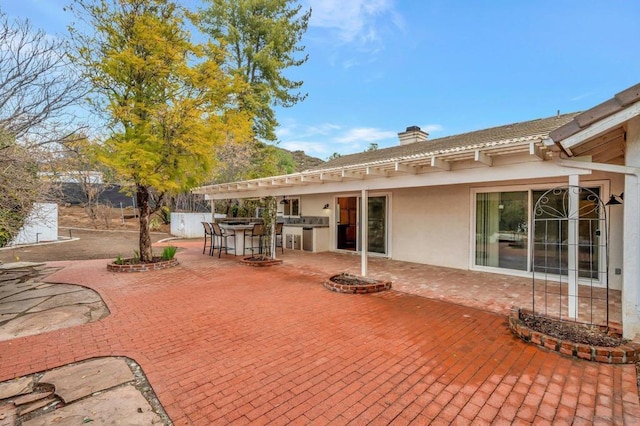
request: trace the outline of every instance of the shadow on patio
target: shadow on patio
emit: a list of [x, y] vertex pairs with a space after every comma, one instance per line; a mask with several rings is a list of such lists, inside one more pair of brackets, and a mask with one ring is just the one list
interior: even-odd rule
[[[508, 315], [512, 306], [532, 310], [532, 278], [522, 277], [441, 267], [398, 261], [377, 257], [368, 257], [368, 275], [372, 278], [392, 281], [394, 290], [498, 313]], [[278, 257], [285, 260], [283, 267], [294, 267], [302, 272], [313, 270], [321, 274], [326, 278], [342, 272], [360, 275], [360, 255], [333, 252], [311, 253], [300, 251], [286, 250], [284, 254], [278, 253]], [[621, 323], [621, 292], [617, 290], [609, 290], [609, 324], [616, 325]], [[548, 296], [552, 291], [558, 293], [556, 285], [547, 294], [547, 313], [551, 316], [555, 316], [559, 303], [563, 304], [563, 316], [566, 317], [566, 282], [563, 286], [564, 294], [560, 303], [558, 297]], [[591, 315], [587, 297], [582, 298], [583, 294], [591, 290], [585, 286], [580, 286], [580, 305], [578, 310], [583, 321], [590, 322], [583, 315]], [[593, 323], [605, 324], [604, 308], [598, 310], [594, 308]], [[537, 290], [536, 303], [537, 313], [543, 308], [545, 295]], [[604, 289], [594, 289], [600, 298], [605, 293]]]

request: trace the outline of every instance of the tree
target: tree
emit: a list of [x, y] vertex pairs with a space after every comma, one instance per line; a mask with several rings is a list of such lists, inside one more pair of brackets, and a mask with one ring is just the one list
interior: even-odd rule
[[378, 144], [374, 142], [373, 141], [365, 151], [366, 152], [370, 152], [378, 150]]
[[21, 229], [33, 208], [33, 204], [40, 199], [46, 191], [46, 186], [41, 183], [38, 174], [38, 164], [34, 157], [34, 152], [31, 152], [23, 146], [15, 142], [12, 136], [0, 132], [0, 244], [0, 248], [11, 242]]
[[[53, 160], [48, 162], [47, 167], [51, 174], [63, 187], [67, 184], [75, 185], [79, 191], [69, 191], [69, 193], [76, 194], [75, 202], [81, 202], [94, 227], [97, 227], [96, 221], [101, 214], [105, 218], [107, 209], [100, 207], [100, 195], [113, 184], [112, 172], [97, 159], [101, 149], [99, 143], [82, 134], [70, 136], [68, 141], [64, 142], [64, 150]], [[109, 221], [104, 222], [109, 228]]]
[[275, 129], [278, 125], [273, 107], [277, 106], [290, 107], [303, 100], [307, 95], [298, 92], [304, 82], [287, 79], [283, 74], [286, 69], [303, 65], [308, 60], [308, 55], [297, 58], [296, 55], [304, 52], [304, 47], [299, 44], [307, 28], [311, 10], [302, 13], [302, 6], [293, 0], [205, 0], [210, 4], [208, 8], [201, 10], [196, 19], [199, 26], [220, 48], [226, 51], [224, 62], [225, 69], [232, 74], [241, 76], [249, 85], [248, 89], [241, 94], [239, 101], [242, 108], [250, 112], [254, 119], [254, 134], [260, 138], [272, 141], [276, 139]]
[[93, 105], [103, 110], [110, 120], [110, 133], [106, 139], [100, 159], [134, 187], [140, 219], [139, 255], [142, 263], [153, 259], [149, 228], [150, 216], [162, 207], [165, 197], [197, 186], [210, 176], [215, 162], [214, 149], [228, 139], [248, 140], [251, 136], [249, 114], [238, 109], [235, 101], [245, 86], [239, 78], [230, 78], [221, 68], [215, 46], [209, 46], [209, 58], [203, 59], [203, 47], [192, 44], [185, 28], [185, 11], [170, 0], [75, 0], [72, 10], [90, 26], [92, 32], [82, 33], [72, 26], [71, 33], [75, 48], [75, 60], [81, 66], [93, 89]]
[[[258, 142], [254, 144], [229, 143], [219, 149], [217, 155], [220, 161], [220, 165], [217, 169], [214, 178], [214, 182], [230, 182], [291, 173], [295, 172], [295, 164], [292, 155], [287, 151], [265, 143]], [[230, 215], [234, 204], [240, 204], [237, 200], [229, 199], [218, 203], [216, 211]], [[242, 210], [254, 211], [255, 206], [245, 200], [240, 208]]]
[[38, 174], [40, 164], [55, 144], [63, 141], [80, 127], [75, 121], [72, 108], [83, 94], [83, 88], [74, 74], [65, 55], [64, 42], [41, 31], [35, 31], [27, 20], [10, 21], [0, 10], [0, 246], [7, 244], [14, 238], [31, 212], [34, 203], [48, 196], [48, 183], [41, 180]]
[[82, 86], [73, 71], [66, 56], [64, 41], [47, 35], [43, 30], [34, 30], [28, 20], [11, 22], [0, 10], [0, 129], [25, 146], [41, 146], [61, 141], [77, 130], [78, 125], [74, 125], [74, 112], [70, 109], [84, 94]]
[[341, 157], [341, 154], [334, 152], [334, 153], [330, 155], [327, 159], [327, 161], [330, 161]]

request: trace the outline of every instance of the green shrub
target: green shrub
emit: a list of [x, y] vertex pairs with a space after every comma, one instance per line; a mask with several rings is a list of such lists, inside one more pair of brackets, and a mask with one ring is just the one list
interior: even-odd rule
[[161, 256], [163, 260], [169, 260], [173, 259], [177, 251], [177, 247], [173, 246], [168, 246], [164, 248]]

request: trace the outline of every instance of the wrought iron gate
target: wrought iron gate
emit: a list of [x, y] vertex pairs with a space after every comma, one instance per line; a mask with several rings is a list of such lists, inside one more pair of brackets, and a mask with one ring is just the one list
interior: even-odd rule
[[596, 189], [577, 186], [565, 186], [554, 188], [543, 193], [535, 202], [531, 237], [535, 240], [532, 246], [531, 264], [533, 280], [532, 305], [534, 315], [540, 315], [588, 324], [609, 326], [608, 236], [608, 226], [605, 207]]

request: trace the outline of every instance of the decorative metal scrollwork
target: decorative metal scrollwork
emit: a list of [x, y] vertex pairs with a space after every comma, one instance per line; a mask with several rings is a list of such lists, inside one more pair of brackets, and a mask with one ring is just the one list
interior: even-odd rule
[[[543, 217], [555, 219], [568, 218], [576, 219], [582, 217], [599, 216], [601, 211], [604, 211], [604, 205], [599, 197], [595, 192], [588, 188], [576, 186], [566, 186], [564, 187], [557, 187], [547, 191], [537, 200], [534, 210], [535, 218]], [[583, 201], [587, 201], [587, 203], [580, 203], [576, 212], [571, 218], [570, 201], [569, 203], [571, 193], [576, 194]], [[559, 205], [556, 202], [559, 198], [561, 201]]]

